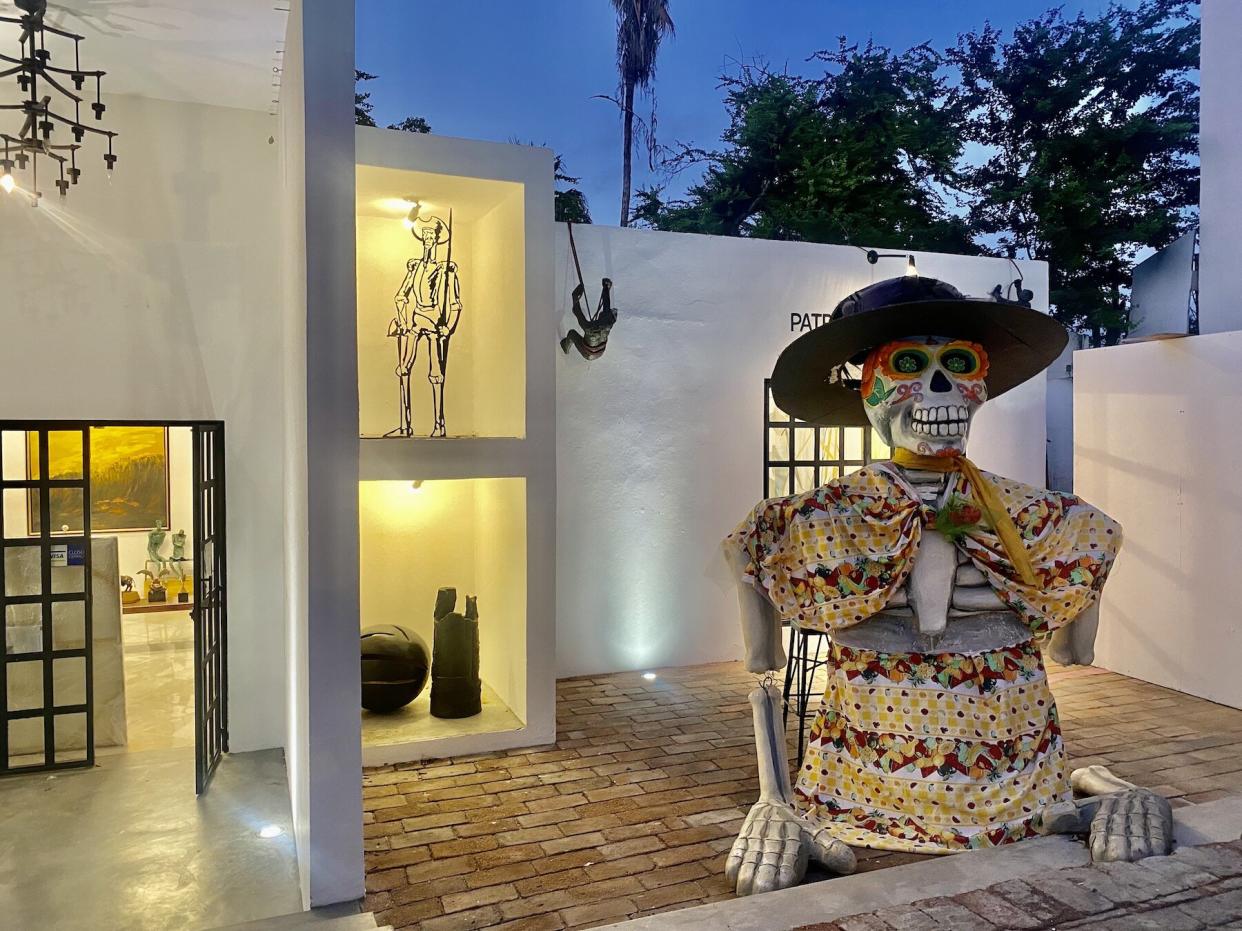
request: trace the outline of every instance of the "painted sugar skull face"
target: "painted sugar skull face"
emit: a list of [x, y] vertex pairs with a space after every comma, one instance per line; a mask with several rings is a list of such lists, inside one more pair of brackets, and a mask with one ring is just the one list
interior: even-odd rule
[[986, 376], [989, 364], [986, 351], [976, 343], [931, 336], [923, 337], [912, 336], [885, 344], [872, 351], [864, 364], [861, 394], [868, 418], [888, 445], [926, 455], [944, 455], [963, 451], [973, 413], [987, 400]]

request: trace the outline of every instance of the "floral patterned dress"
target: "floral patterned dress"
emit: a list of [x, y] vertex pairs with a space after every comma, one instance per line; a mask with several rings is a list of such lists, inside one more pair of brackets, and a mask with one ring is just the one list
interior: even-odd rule
[[[1032, 819], [1047, 804], [1070, 797], [1070, 788], [1056, 710], [1036, 640], [1075, 618], [1097, 598], [1122, 540], [1119, 525], [1080, 499], [983, 473], [996, 488], [1020, 532], [1039, 584], [1025, 585], [1007, 559], [999, 538], [986, 526], [974, 526], [956, 543], [1030, 631], [1029, 639], [974, 653], [883, 653], [832, 643], [827, 688], [799, 771], [795, 803], [808, 818], [827, 825], [835, 836], [852, 845], [924, 853], [947, 853], [1011, 842], [1034, 834]], [[936, 516], [886, 464], [875, 464], [805, 494], [761, 502], [728, 539], [748, 554], [744, 577], [766, 595], [786, 620], [827, 633], [860, 624], [881, 610], [909, 575], [923, 528]], [[968, 480], [955, 473], [945, 494], [971, 498]]]

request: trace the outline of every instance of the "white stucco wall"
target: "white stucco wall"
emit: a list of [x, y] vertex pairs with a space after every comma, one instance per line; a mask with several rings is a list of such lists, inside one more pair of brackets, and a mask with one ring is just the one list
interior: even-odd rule
[[1203, 0], [1201, 11], [1202, 35], [1201, 63], [1200, 144], [1201, 185], [1200, 198], [1200, 333], [1211, 333], [1242, 329], [1242, 302], [1237, 301], [1237, 256], [1242, 243], [1242, 173], [1238, 166], [1238, 154], [1242, 149], [1242, 103], [1237, 92], [1242, 83], [1242, 56], [1238, 52], [1238, 40], [1242, 33], [1242, 4], [1236, 0]]
[[5, 291], [0, 314], [0, 417], [63, 419], [218, 419], [226, 422], [230, 576], [230, 744], [234, 751], [280, 746], [284, 740], [284, 687], [283, 588], [280, 555], [282, 456], [279, 426], [285, 415], [280, 369], [281, 338], [276, 148], [268, 143], [276, 122], [265, 113], [123, 96], [108, 99], [108, 126], [118, 131], [120, 161], [109, 183], [96, 146], [84, 160], [82, 181], [62, 204], [53, 187], [36, 210], [20, 195], [0, 195], [0, 275]]
[[1095, 663], [1111, 670], [1236, 707], [1242, 707], [1242, 628], [1237, 601], [1237, 553], [1242, 550], [1242, 496], [1238, 491], [1236, 464], [1242, 456], [1242, 433], [1236, 428], [1242, 393], [1236, 374], [1242, 369], [1242, 331], [1081, 351], [1075, 355], [1075, 491], [1122, 523], [1123, 547], [1102, 599]]
[[285, 372], [293, 411], [283, 439], [290, 456], [284, 491], [293, 509], [284, 535], [290, 592], [288, 634], [292, 661], [287, 754], [300, 866], [307, 903], [316, 907], [362, 896], [360, 665], [358, 661], [358, 388], [356, 364], [353, 81], [354, 75], [354, 3], [292, 3], [285, 48], [281, 106], [284, 194], [285, 273], [289, 286], [284, 310], [287, 336]]
[[[762, 385], [781, 349], [792, 339], [791, 314], [828, 313], [841, 298], [873, 281], [905, 271], [895, 259], [871, 267], [857, 248], [685, 235], [592, 226], [574, 228], [589, 293], [597, 297], [600, 277], [612, 277], [620, 318], [603, 357], [588, 364], [575, 353], [559, 358], [557, 387], [558, 535], [557, 663], [559, 676], [738, 659], [742, 653], [733, 587], [719, 567], [719, 542], [762, 495]], [[981, 467], [1040, 485], [1045, 475], [1045, 380], [1041, 375], [984, 407], [978, 417], [969, 452]], [[918, 254], [919, 273], [948, 280], [967, 293], [982, 295], [1014, 276], [1007, 260]], [[558, 232], [556, 276], [562, 335], [572, 323], [569, 294], [575, 282], [564, 226]], [[1047, 273], [1043, 263], [1020, 263], [1038, 308], [1047, 308]]]

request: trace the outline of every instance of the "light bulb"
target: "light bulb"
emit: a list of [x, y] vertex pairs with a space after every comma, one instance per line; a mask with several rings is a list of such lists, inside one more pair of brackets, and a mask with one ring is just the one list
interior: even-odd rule
[[908, 276], [914, 277], [918, 276], [918, 272], [914, 257], [911, 254], [908, 258], [908, 265], [905, 274]]
[[6, 193], [12, 193], [16, 186], [16, 183], [11, 173], [7, 172], [0, 176], [0, 188]]

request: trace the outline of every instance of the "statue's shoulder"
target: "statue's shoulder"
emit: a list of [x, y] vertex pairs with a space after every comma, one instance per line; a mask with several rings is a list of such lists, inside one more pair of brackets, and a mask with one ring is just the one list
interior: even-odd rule
[[854, 471], [829, 480], [809, 491], [780, 500], [788, 511], [809, 514], [818, 511], [855, 511], [860, 504], [874, 508], [873, 501], [877, 499], [881, 502], [902, 497], [904, 493], [900, 485], [882, 463], [872, 463]]
[[1073, 515], [1079, 518], [1098, 521], [1112, 528], [1118, 527], [1116, 522], [1104, 512], [1077, 495], [1032, 485], [980, 469], [982, 475], [993, 485], [1011, 514], [1017, 514], [1021, 512], [1040, 514], [1055, 512], [1063, 516]]

